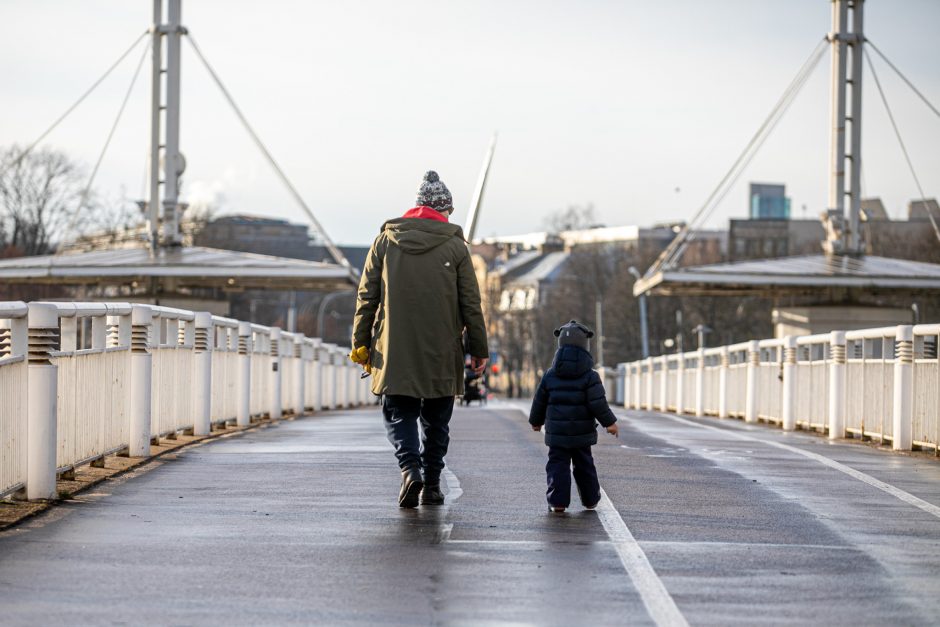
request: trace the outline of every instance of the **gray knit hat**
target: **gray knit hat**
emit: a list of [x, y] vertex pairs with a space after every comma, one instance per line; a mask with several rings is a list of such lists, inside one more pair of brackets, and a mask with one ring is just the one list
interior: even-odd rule
[[558, 346], [574, 345], [589, 351], [589, 339], [593, 337], [594, 333], [589, 328], [575, 320], [572, 320], [554, 331], [554, 335], [558, 338]]
[[440, 212], [448, 211], [453, 212], [453, 203], [451, 193], [435, 171], [429, 170], [424, 175], [415, 200], [417, 206], [428, 206]]

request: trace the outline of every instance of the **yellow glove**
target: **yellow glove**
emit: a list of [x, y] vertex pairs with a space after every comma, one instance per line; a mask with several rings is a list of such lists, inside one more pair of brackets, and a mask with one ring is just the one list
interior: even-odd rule
[[352, 351], [349, 355], [350, 360], [357, 364], [362, 366], [367, 373], [371, 373], [371, 366], [369, 363], [369, 348], [362, 346], [352, 350]]

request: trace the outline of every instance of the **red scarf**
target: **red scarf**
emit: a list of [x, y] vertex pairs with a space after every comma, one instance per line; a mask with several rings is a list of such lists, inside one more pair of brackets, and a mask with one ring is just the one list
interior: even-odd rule
[[432, 208], [427, 206], [417, 206], [405, 212], [402, 218], [419, 218], [436, 220], [447, 223], [448, 221], [446, 216]]

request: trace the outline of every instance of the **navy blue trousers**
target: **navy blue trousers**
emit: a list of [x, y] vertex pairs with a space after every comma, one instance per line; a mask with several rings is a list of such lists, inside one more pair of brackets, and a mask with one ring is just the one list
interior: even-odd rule
[[570, 494], [572, 470], [582, 504], [586, 506], [594, 506], [600, 501], [600, 488], [595, 465], [591, 451], [591, 445], [578, 448], [566, 448], [550, 446], [546, 468], [547, 480], [547, 500], [550, 506], [559, 507], [568, 507], [570, 503]]
[[[388, 440], [395, 447], [395, 454], [401, 469], [412, 467], [423, 468], [426, 481], [438, 480], [445, 465], [444, 460], [449, 444], [449, 425], [454, 405], [454, 396], [424, 399], [401, 395], [385, 395], [383, 401], [383, 411]], [[421, 426], [421, 435], [419, 439], [418, 425], [419, 421]]]

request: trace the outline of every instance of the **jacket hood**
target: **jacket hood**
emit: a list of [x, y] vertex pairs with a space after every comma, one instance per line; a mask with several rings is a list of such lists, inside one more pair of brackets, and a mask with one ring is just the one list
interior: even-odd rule
[[397, 218], [388, 221], [383, 225], [382, 229], [390, 241], [406, 253], [413, 254], [422, 254], [448, 241], [455, 236], [464, 239], [461, 227], [451, 223], [423, 218]]
[[552, 367], [557, 375], [562, 378], [578, 378], [593, 368], [594, 362], [590, 353], [586, 350], [577, 346], [571, 345], [564, 345], [558, 349], [555, 355]]

